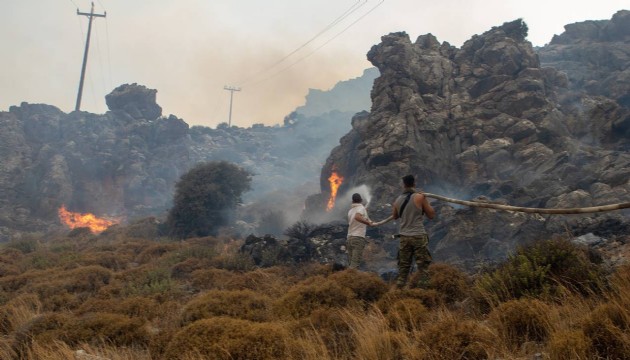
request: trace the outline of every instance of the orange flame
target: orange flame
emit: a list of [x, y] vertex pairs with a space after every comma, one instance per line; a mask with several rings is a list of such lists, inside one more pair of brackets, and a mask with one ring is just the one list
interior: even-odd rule
[[343, 182], [344, 178], [338, 174], [337, 174], [334, 170], [328, 179], [330, 184], [331, 192], [328, 202], [326, 211], [331, 211], [334, 207], [337, 194], [339, 187]]
[[88, 227], [92, 233], [99, 233], [107, 229], [108, 227], [118, 223], [118, 221], [110, 219], [99, 218], [90, 213], [77, 213], [68, 211], [64, 204], [59, 208], [58, 213], [60, 220], [70, 228], [73, 229], [81, 227]]

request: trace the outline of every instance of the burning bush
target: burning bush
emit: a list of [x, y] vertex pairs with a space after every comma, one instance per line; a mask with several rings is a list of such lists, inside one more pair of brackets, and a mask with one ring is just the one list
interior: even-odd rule
[[235, 165], [226, 161], [199, 164], [182, 176], [176, 185], [173, 206], [169, 212], [166, 224], [170, 234], [175, 237], [182, 238], [201, 236], [216, 235], [219, 228], [228, 223], [228, 215], [241, 201], [241, 194], [250, 189], [251, 174]]
[[228, 318], [211, 318], [197, 321], [187, 326], [177, 333], [167, 346], [164, 359], [178, 359], [201, 358], [209, 360], [224, 360], [233, 359], [246, 360], [250, 359], [254, 360], [279, 359], [285, 358], [288, 351], [286, 343], [290, 337], [283, 324], [269, 323], [255, 323], [243, 320]]

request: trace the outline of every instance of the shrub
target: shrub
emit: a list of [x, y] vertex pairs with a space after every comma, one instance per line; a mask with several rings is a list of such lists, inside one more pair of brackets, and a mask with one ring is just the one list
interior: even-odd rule
[[499, 334], [507, 343], [517, 347], [523, 343], [529, 341], [534, 341], [539, 342], [547, 339], [551, 331], [551, 325], [548, 320], [551, 309], [548, 305], [538, 300], [532, 299], [520, 299], [518, 300], [512, 300], [501, 304], [489, 314], [489, 321], [497, 329]]
[[222, 289], [228, 289], [227, 285], [231, 282], [233, 278], [240, 276], [239, 274], [222, 269], [217, 269], [212, 268], [208, 269], [202, 269], [194, 271], [191, 275], [192, 283], [193, 288], [197, 290]]
[[149, 266], [144, 266], [121, 273], [117, 274], [117, 278], [124, 283], [124, 295], [131, 296], [146, 296], [157, 295], [161, 297], [166, 297], [173, 296], [177, 290], [175, 282], [172, 280], [170, 271], [164, 268]]
[[282, 324], [270, 323], [255, 323], [244, 320], [228, 318], [211, 318], [197, 321], [187, 326], [178, 332], [168, 344], [164, 358], [169, 359], [184, 359], [197, 357], [209, 360], [254, 360], [279, 359], [286, 358], [288, 349], [286, 344], [289, 338], [289, 334]]
[[33, 237], [24, 237], [24, 238], [12, 240], [8, 242], [5, 246], [8, 248], [19, 250], [22, 254], [28, 254], [33, 252], [37, 250], [38, 244], [38, 240]]
[[585, 336], [583, 332], [578, 330], [564, 330], [562, 331], [554, 332], [550, 337], [548, 348], [549, 355], [551, 359], [588, 359], [587, 353], [589, 344], [589, 340]]
[[160, 306], [154, 299], [137, 296], [124, 299], [103, 299], [91, 298], [84, 302], [79, 308], [76, 313], [81, 314], [100, 312], [111, 313], [126, 315], [130, 317], [139, 318], [149, 320], [162, 316]]
[[415, 289], [407, 289], [401, 290], [391, 291], [385, 294], [376, 304], [377, 308], [385, 315], [392, 307], [394, 303], [402, 299], [413, 299], [418, 301], [427, 308], [436, 308], [440, 303], [440, 296], [435, 290]]
[[311, 234], [316, 228], [316, 225], [310, 223], [306, 221], [300, 220], [292, 225], [285, 229], [284, 234], [291, 238], [302, 240], [307, 240]]
[[210, 266], [216, 267], [216, 268], [234, 271], [249, 271], [257, 268], [252, 258], [246, 254], [238, 253], [235, 254], [228, 254], [220, 255], [214, 258], [210, 262]]
[[419, 300], [411, 298], [404, 298], [393, 301], [390, 306], [387, 307], [384, 315], [387, 320], [389, 325], [392, 329], [409, 331], [419, 329], [422, 323], [427, 320], [428, 314], [428, 310]]
[[490, 330], [476, 322], [469, 320], [465, 320], [454, 318], [446, 318], [426, 326], [418, 335], [418, 339], [421, 343], [421, 347], [424, 353], [433, 354], [439, 354], [439, 359], [467, 359], [472, 360], [489, 358], [496, 342], [496, 339]]
[[241, 194], [250, 189], [251, 174], [235, 165], [226, 161], [203, 163], [194, 167], [181, 177], [175, 186], [175, 193], [172, 207], [169, 212], [166, 224], [171, 235], [180, 238], [186, 238], [198, 236], [216, 235], [219, 228], [228, 223], [228, 213], [233, 210], [240, 201]]
[[336, 282], [325, 278], [321, 276], [314, 276], [291, 287], [286, 294], [279, 299], [274, 305], [274, 309], [275, 313], [282, 317], [286, 317], [299, 318], [310, 315], [315, 309], [330, 308], [340, 308], [356, 304], [355, 294], [349, 289], [340, 285]]
[[630, 352], [630, 317], [627, 309], [613, 303], [609, 303], [600, 305], [594, 309], [584, 322], [583, 329], [585, 335], [590, 341], [589, 352], [591, 357], [611, 359], [625, 359]]
[[13, 331], [19, 328], [36, 316], [40, 313], [42, 306], [37, 296], [33, 294], [24, 294], [16, 297], [8, 301], [6, 305], [0, 306], [0, 334], [8, 335]]
[[482, 275], [475, 283], [476, 299], [491, 304], [527, 296], [552, 298], [561, 295], [567, 291], [574, 291], [581, 294], [589, 294], [600, 290], [603, 277], [601, 267], [591, 262], [587, 250], [576, 246], [567, 239], [557, 239], [536, 242], [526, 247], [520, 249], [503, 264], [493, 272]]
[[[428, 269], [430, 277], [429, 283], [429, 287], [436, 290], [440, 294], [441, 294], [445, 302], [450, 303], [457, 301], [460, 301], [468, 297], [470, 293], [470, 287], [471, 281], [468, 275], [462, 271], [450, 265], [443, 263], [433, 263]], [[416, 280], [409, 282], [413, 284], [417, 283]]]
[[145, 346], [149, 338], [149, 334], [145, 326], [145, 321], [138, 318], [132, 318], [121, 314], [99, 313], [89, 313], [77, 318], [73, 318], [62, 326], [59, 339], [71, 345], [77, 345], [83, 343], [97, 344], [103, 342], [118, 346]]
[[338, 309], [317, 309], [312, 312], [308, 318], [304, 318], [300, 323], [302, 335], [316, 333], [316, 335], [324, 345], [328, 354], [342, 354], [346, 353], [351, 354], [356, 347], [356, 343], [353, 332], [349, 323], [345, 318], [344, 313]]
[[354, 270], [345, 270], [347, 271], [336, 272], [329, 276], [329, 279], [334, 281], [343, 286], [351, 290], [355, 295], [357, 299], [367, 302], [374, 302], [381, 298], [388, 290], [388, 285], [375, 274], [371, 273], [362, 272]]
[[271, 299], [265, 295], [261, 295], [249, 290], [239, 290], [231, 291], [211, 290], [196, 297], [189, 302], [184, 308], [182, 314], [182, 323], [187, 324], [201, 319], [213, 317], [224, 316], [259, 322], [268, 320], [271, 306]]
[[135, 261], [141, 264], [145, 264], [155, 260], [159, 258], [166, 253], [173, 251], [177, 248], [177, 245], [171, 243], [169, 244], [154, 244], [146, 248], [137, 256]]
[[44, 313], [35, 317], [29, 322], [21, 327], [15, 334], [14, 349], [16, 353], [20, 354], [20, 358], [24, 358], [24, 356], [27, 352], [33, 341], [38, 341], [50, 343], [56, 340], [61, 336], [63, 327], [72, 320], [72, 316], [64, 313]]

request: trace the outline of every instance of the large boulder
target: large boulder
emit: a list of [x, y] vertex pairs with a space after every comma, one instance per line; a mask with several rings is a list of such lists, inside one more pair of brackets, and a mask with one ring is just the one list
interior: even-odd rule
[[110, 94], [106, 95], [106, 104], [111, 111], [123, 111], [130, 115], [133, 119], [139, 119], [154, 120], [158, 118], [162, 115], [162, 108], [156, 102], [156, 98], [157, 90], [153, 89], [149, 89], [144, 86], [134, 83], [132, 84], [124, 84], [114, 89]]

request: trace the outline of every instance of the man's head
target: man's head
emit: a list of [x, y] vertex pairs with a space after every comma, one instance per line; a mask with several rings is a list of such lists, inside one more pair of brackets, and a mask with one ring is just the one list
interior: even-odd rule
[[415, 179], [413, 175], [407, 175], [402, 178], [403, 184], [406, 188], [416, 187], [415, 186]]
[[362, 203], [362, 198], [360, 194], [358, 193], [354, 193], [352, 196], [352, 202], [355, 203]]

